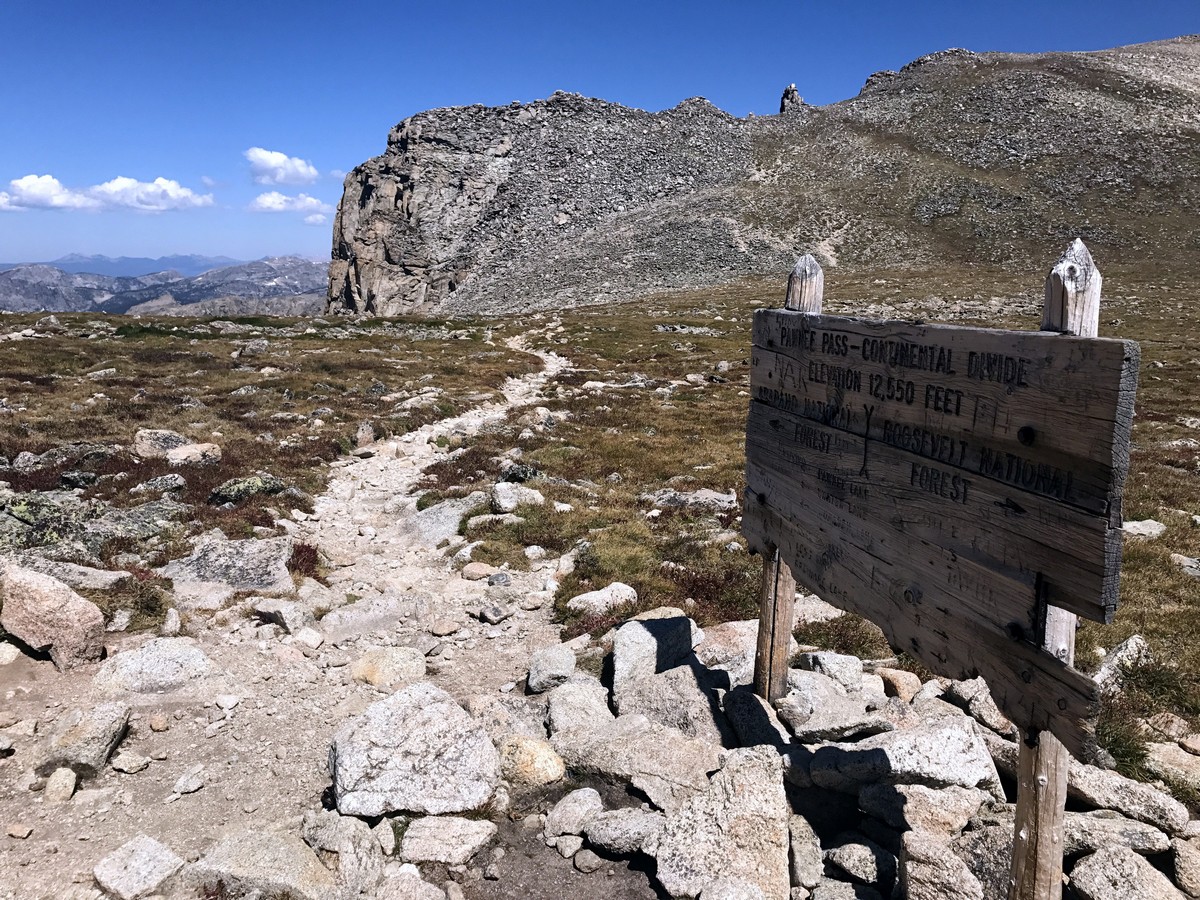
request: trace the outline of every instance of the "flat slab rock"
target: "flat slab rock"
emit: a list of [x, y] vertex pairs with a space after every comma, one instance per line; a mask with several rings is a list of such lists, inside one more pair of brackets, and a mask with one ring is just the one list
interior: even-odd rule
[[97, 882], [106, 892], [123, 900], [135, 900], [153, 893], [168, 879], [177, 873], [185, 862], [165, 845], [143, 834], [139, 834], [104, 858], [96, 865], [93, 873]]
[[436, 815], [474, 810], [484, 805], [492, 796], [500, 780], [500, 757], [488, 734], [446, 692], [425, 681], [407, 687], [368, 707], [362, 714], [345, 722], [333, 736], [329, 761], [337, 807], [344, 815], [375, 816], [393, 812], [412, 812]]
[[428, 816], [412, 822], [406, 830], [401, 843], [401, 855], [405, 861], [414, 863], [435, 862], [451, 865], [464, 865], [494, 839], [498, 829], [494, 823], [484, 820], [475, 820], [452, 816]]
[[103, 664], [93, 679], [93, 684], [101, 690], [112, 693], [147, 693], [172, 690], [209, 674], [213, 668], [212, 663], [195, 642], [188, 638], [158, 638], [150, 641], [138, 648], [118, 653]]
[[245, 829], [228, 835], [221, 839], [196, 863], [189, 867], [185, 874], [187, 881], [206, 891], [224, 892], [211, 895], [238, 897], [252, 895], [256, 892], [265, 897], [286, 897], [290, 900], [325, 900], [334, 895], [335, 880], [332, 874], [322, 865], [314, 851], [300, 838], [286, 833], [266, 833], [261, 829]]
[[1171, 884], [1169, 880], [1140, 855], [1127, 848], [1118, 846], [1104, 848], [1078, 862], [1070, 874], [1070, 883], [1077, 896], [1084, 900], [1185, 900], [1185, 895]]

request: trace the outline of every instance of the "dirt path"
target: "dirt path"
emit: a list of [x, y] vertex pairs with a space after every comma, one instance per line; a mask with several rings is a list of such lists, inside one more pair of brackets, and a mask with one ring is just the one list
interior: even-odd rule
[[[353, 680], [349, 664], [371, 650], [400, 644], [427, 650], [428, 678], [461, 700], [512, 695], [534, 649], [559, 640], [550, 602], [538, 609], [519, 609], [499, 624], [482, 623], [474, 614], [497, 594], [485, 581], [468, 581], [438, 544], [457, 529], [456, 519], [436, 509], [419, 514], [410, 492], [424, 468], [447, 452], [437, 445], [442, 436], [475, 434], [516, 408], [537, 403], [548, 380], [569, 364], [561, 355], [538, 352], [545, 368], [504, 384], [503, 398], [372, 448], [374, 456], [340, 460], [327, 492], [316, 500], [315, 513], [290, 527], [297, 540], [314, 542], [338, 564], [329, 579], [333, 597], [353, 599], [318, 624], [326, 639], [317, 649], [305, 647], [278, 629], [231, 609], [197, 630], [194, 636], [214, 665], [214, 674], [171, 692], [119, 696], [134, 709], [121, 751], [148, 759], [145, 769], [128, 775], [109, 768], [81, 783], [72, 800], [57, 805], [46, 801], [45, 779], [30, 770], [48, 733], [66, 710], [112, 700], [92, 686], [95, 665], [59, 674], [49, 662], [24, 657], [0, 668], [0, 735], [12, 741], [13, 751], [0, 761], [0, 826], [27, 837], [0, 835], [0, 898], [99, 898], [90, 871], [100, 859], [141, 832], [150, 835], [188, 859], [197, 859], [227, 828], [296, 829], [301, 814], [320, 807], [330, 782], [327, 765], [330, 736], [342, 722], [390, 692]], [[524, 846], [512, 846], [504, 870], [533, 854], [545, 872], [562, 871], [544, 880], [550, 897], [581, 876], [530, 833]], [[556, 559], [535, 564], [535, 572], [511, 573], [511, 598], [539, 592], [557, 569]], [[599, 872], [620, 896], [648, 896], [643, 875], [615, 879]], [[129, 651], [155, 635], [110, 635], [109, 654]], [[182, 796], [173, 790], [182, 775], [197, 771], [204, 787]], [[502, 883], [467, 884], [468, 896], [504, 896]], [[519, 844], [525, 832], [511, 827], [505, 831]], [[458, 627], [435, 639], [430, 630], [447, 631], [447, 622]], [[524, 349], [520, 338], [508, 345]]]

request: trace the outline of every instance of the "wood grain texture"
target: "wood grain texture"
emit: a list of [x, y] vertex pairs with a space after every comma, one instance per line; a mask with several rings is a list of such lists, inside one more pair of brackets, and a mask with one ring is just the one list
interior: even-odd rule
[[[998, 568], [1020, 567], [1049, 574], [1051, 602], [1099, 621], [1110, 621], [1117, 604], [1121, 533], [1121, 493], [1126, 473], [1139, 352], [1136, 343], [1055, 335], [895, 323], [762, 311], [756, 314], [751, 379], [752, 405], [747, 442], [768, 442], [772, 435], [755, 431], [771, 421], [790, 422], [796, 437], [795, 456], [836, 444], [867, 461], [860, 475], [849, 458], [832, 474], [853, 479], [856, 490], [870, 484], [905, 484], [918, 466], [912, 489], [875, 491], [887, 508], [870, 513], [868, 500], [857, 503], [861, 514], [891, 520], [898, 505], [924, 491], [925, 532], [938, 527], [930, 505], [966, 484], [966, 505], [978, 527], [968, 528], [963, 511], [942, 503], [944, 545], [996, 559]], [[1080, 569], [1061, 578], [1062, 554]]]
[[[1064, 818], [1070, 762], [1069, 749], [1052, 734], [1031, 730], [1020, 746], [1018, 771], [1019, 779], [1009, 900], [1045, 900], [1062, 896]], [[1046, 278], [1042, 329], [1093, 338], [1098, 330], [1102, 278], [1083, 242], [1077, 239], [1071, 244]], [[1074, 613], [1043, 603], [1040, 641], [1043, 650], [1068, 665], [1073, 664], [1077, 623]]]
[[760, 597], [760, 613], [754, 676], [754, 692], [771, 703], [786, 695], [795, 605], [796, 581], [787, 563], [782, 560], [777, 548], [766, 548], [763, 554], [763, 574]]
[[997, 704], [1012, 720], [1024, 727], [1054, 731], [1080, 759], [1091, 760], [1095, 755], [1093, 719], [1097, 711], [1099, 694], [1095, 682], [1026, 640], [1016, 639], [962, 611], [964, 595], [986, 594], [991, 588], [987, 581], [967, 580], [960, 570], [950, 579], [948, 571], [916, 569], [904, 555], [887, 553], [876, 545], [876, 553], [862, 551], [857, 542], [846, 539], [849, 529], [814, 526], [810, 522], [831, 510], [822, 509], [797, 521], [794, 508], [787, 516], [749, 490], [744, 498], [743, 533], [751, 550], [764, 553], [776, 545], [798, 582], [832, 604], [870, 619], [881, 627], [892, 646], [921, 660], [934, 672], [957, 680], [985, 676]]

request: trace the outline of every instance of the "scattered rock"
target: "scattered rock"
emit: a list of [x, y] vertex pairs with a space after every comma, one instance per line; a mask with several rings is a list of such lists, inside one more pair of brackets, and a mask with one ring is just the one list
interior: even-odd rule
[[699, 635], [694, 622], [680, 611], [669, 608], [661, 608], [622, 624], [616, 631], [613, 640], [613, 691], [619, 708], [621, 693], [626, 683], [633, 679], [641, 678], [674, 668], [690, 654]]
[[989, 794], [978, 789], [954, 785], [938, 789], [921, 785], [876, 783], [863, 785], [858, 794], [859, 806], [863, 811], [899, 831], [915, 831], [949, 837], [961, 832], [983, 803], [991, 799]]
[[735, 491], [720, 493], [707, 488], [689, 492], [683, 492], [667, 488], [656, 491], [639, 495], [639, 500], [659, 508], [681, 509], [690, 514], [715, 514], [733, 512], [738, 509], [738, 499]]
[[1147, 770], [1157, 777], [1186, 785], [1194, 791], [1200, 791], [1200, 758], [1186, 751], [1173, 741], [1168, 743], [1152, 743], [1148, 745], [1145, 763]]
[[429, 683], [418, 683], [404, 688], [344, 723], [333, 736], [329, 764], [337, 807], [344, 814], [375, 816], [398, 811], [438, 814], [475, 810], [491, 799], [500, 778], [500, 757], [488, 736], [448, 694]]
[[496, 567], [489, 564], [477, 561], [466, 563], [461, 572], [462, 577], [467, 580], [474, 581], [484, 580], [488, 578], [497, 571]]
[[262, 494], [271, 495], [283, 492], [287, 485], [277, 477], [270, 475], [255, 475], [246, 477], [229, 479], [211, 491], [207, 500], [210, 505], [219, 505], [227, 503], [238, 504], [253, 496]]
[[527, 681], [527, 690], [532, 693], [541, 693], [552, 689], [564, 683], [575, 671], [576, 657], [571, 648], [560, 643], [537, 651], [531, 657]]
[[513, 513], [520, 505], [529, 505], [540, 506], [545, 504], [545, 496], [539, 491], [514, 482], [504, 481], [492, 486], [491, 505], [494, 513]]
[[757, 887], [767, 898], [784, 898], [789, 894], [788, 857], [790, 812], [783, 788], [781, 760], [773, 748], [758, 747], [729, 751], [724, 767], [714, 776], [706, 790], [683, 803], [677, 814], [669, 816], [657, 849], [657, 877], [665, 889], [673, 895], [696, 896], [721, 879], [736, 879]]
[[221, 839], [196, 863], [186, 871], [187, 880], [207, 891], [220, 892], [217, 896], [248, 896], [257, 892], [265, 898], [297, 900], [328, 900], [335, 892], [335, 878], [321, 863], [314, 851], [298, 837], [285, 833], [264, 834], [262, 828], [252, 828], [232, 833]]
[[103, 664], [92, 680], [97, 688], [110, 693], [147, 693], [172, 690], [209, 674], [213, 664], [191, 638], [156, 638], [138, 648], [118, 653]]
[[609, 854], [622, 856], [642, 852], [653, 855], [657, 849], [659, 837], [666, 823], [666, 818], [663, 814], [634, 808], [626, 808], [597, 813], [585, 823], [584, 832], [589, 844]]
[[1173, 886], [1168, 879], [1141, 856], [1127, 848], [1116, 846], [1102, 849], [1078, 862], [1071, 872], [1070, 883], [1073, 890], [1083, 900], [1127, 900], [1133, 896], [1141, 900], [1185, 900], [1184, 895]]
[[77, 777], [75, 772], [69, 768], [58, 768], [47, 779], [43, 793], [44, 799], [47, 804], [61, 804], [69, 801], [75, 792]]
[[221, 448], [215, 443], [190, 443], [168, 450], [165, 457], [169, 465], [173, 467], [190, 466], [203, 466], [214, 465], [220, 461], [222, 457]]
[[386, 688], [422, 679], [426, 673], [425, 655], [418, 650], [410, 647], [383, 647], [369, 651], [350, 665], [350, 676], [358, 681], [370, 684], [377, 687]]
[[592, 851], [587, 849], [582, 849], [575, 854], [572, 858], [573, 865], [579, 871], [585, 874], [589, 874], [598, 870], [604, 865], [604, 861], [596, 854]]
[[799, 815], [792, 815], [789, 820], [790, 860], [791, 885], [811, 890], [819, 884], [823, 876], [824, 868], [824, 858], [819, 839], [808, 820]]
[[190, 444], [190, 439], [176, 432], [164, 429], [140, 429], [135, 434], [132, 451], [135, 455], [145, 460], [166, 459], [169, 451]]
[[913, 698], [921, 688], [922, 684], [918, 676], [908, 671], [888, 668], [877, 668], [876, 672], [884, 681], [886, 695], [890, 697], [896, 697], [905, 702], [911, 702]]
[[719, 746], [732, 743], [732, 733], [721, 710], [719, 693], [727, 684], [723, 679], [716, 683], [714, 674], [703, 668], [683, 665], [658, 674], [627, 679], [622, 682], [618, 702], [620, 714], [641, 713], [652, 721]]
[[914, 831], [903, 834], [899, 865], [899, 891], [901, 896], [912, 900], [984, 900], [985, 896], [983, 886], [962, 860], [955, 855], [947, 844], [930, 834]]
[[797, 658], [797, 667], [802, 670], [812, 671], [825, 676], [840, 684], [848, 693], [856, 693], [861, 690], [863, 667], [861, 660], [854, 656], [823, 651], [803, 653]]
[[562, 780], [566, 773], [564, 762], [548, 741], [515, 733], [506, 737], [499, 746], [502, 774], [506, 780], [514, 783], [533, 786], [545, 786]]
[[580, 788], [569, 793], [559, 800], [547, 815], [544, 827], [544, 833], [547, 838], [558, 837], [562, 835], [583, 835], [590, 820], [603, 812], [603, 802], [598, 792], [591, 788]]
[[1072, 761], [1068, 776], [1068, 792], [1070, 796], [1102, 809], [1111, 809], [1131, 818], [1150, 824], [1170, 835], [1180, 834], [1187, 826], [1189, 817], [1186, 807], [1172, 797], [1149, 785], [1138, 782], [1115, 773]]
[[867, 738], [855, 744], [830, 744], [815, 750], [809, 772], [814, 783], [823, 788], [857, 793], [861, 785], [876, 782], [894, 784], [925, 784], [932, 787], [959, 785], [965, 787], [983, 787], [1001, 796], [998, 774], [986, 746], [976, 731], [977, 726], [969, 719], [959, 717], [940, 720]]
[[304, 841], [317, 852], [321, 861], [334, 872], [341, 896], [348, 898], [370, 895], [382, 876], [384, 860], [379, 842], [369, 826], [357, 818], [341, 816], [335, 812], [322, 810], [306, 813], [302, 821], [301, 834]]
[[[157, 570], [158, 574], [173, 580], [177, 600], [186, 607], [207, 608], [213, 602], [222, 604], [237, 591], [248, 591], [266, 594], [290, 594], [294, 587], [287, 565], [293, 549], [292, 538], [286, 537], [229, 541], [219, 530], [214, 529], [196, 538], [190, 556], [174, 560]], [[195, 601], [208, 598], [209, 604], [200, 605]]]
[[400, 854], [408, 863], [437, 862], [449, 865], [464, 865], [491, 842], [497, 833], [497, 825], [485, 820], [475, 820], [451, 816], [430, 816], [414, 820], [405, 832], [401, 844]]
[[615, 582], [600, 590], [583, 593], [568, 600], [567, 607], [569, 611], [583, 615], [604, 615], [610, 612], [615, 608], [627, 604], [633, 604], [637, 602], [637, 593], [633, 588], [620, 582]]
[[1129, 637], [1106, 655], [1093, 677], [1103, 693], [1110, 693], [1121, 689], [1124, 669], [1146, 664], [1152, 659], [1148, 644], [1142, 636], [1136, 634]]
[[306, 627], [315, 627], [316, 620], [312, 610], [305, 604], [290, 600], [257, 597], [249, 599], [254, 613], [263, 621], [279, 625], [287, 632], [293, 634]]
[[1185, 893], [1192, 897], [1200, 897], [1200, 846], [1194, 841], [1186, 841], [1176, 838], [1171, 841], [1171, 847], [1173, 854], [1175, 882]]
[[1136, 521], [1125, 521], [1122, 526], [1122, 530], [1126, 536], [1144, 539], [1155, 539], [1161, 537], [1168, 528], [1165, 524], [1152, 519]]
[[93, 776], [101, 771], [112, 753], [125, 735], [131, 712], [130, 706], [121, 702], [107, 702], [93, 705], [85, 709], [77, 708], [66, 711], [56, 720], [42, 750], [36, 768], [40, 773], [45, 774], [55, 769], [66, 767], [85, 777]]
[[121, 751], [113, 757], [111, 764], [114, 770], [126, 774], [135, 774], [146, 769], [151, 762], [150, 758], [126, 751]]
[[878, 844], [858, 833], [849, 833], [838, 837], [831, 848], [824, 853], [824, 860], [843, 872], [856, 882], [878, 886], [883, 896], [889, 896], [896, 877], [896, 857]]
[[0, 626], [36, 651], [48, 651], [57, 669], [66, 669], [99, 659], [103, 653], [104, 618], [98, 607], [55, 578], [11, 564], [0, 565], [0, 597], [4, 598], [0, 611]]
[[171, 851], [169, 847], [143, 834], [139, 834], [105, 857], [94, 867], [93, 874], [97, 882], [106, 892], [123, 900], [136, 900], [156, 892], [162, 884], [177, 873], [184, 866], [184, 860]]
[[1101, 810], [1088, 813], [1066, 812], [1064, 820], [1063, 852], [1070, 856], [1093, 852], [1109, 846], [1124, 846], [1144, 855], [1163, 853], [1170, 849], [1170, 841], [1163, 832], [1148, 824], [1128, 819], [1113, 811]]

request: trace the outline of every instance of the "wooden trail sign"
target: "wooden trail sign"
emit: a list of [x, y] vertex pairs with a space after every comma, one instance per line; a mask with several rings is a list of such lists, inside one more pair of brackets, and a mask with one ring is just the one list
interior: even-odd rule
[[[752, 549], [766, 554], [772, 587], [765, 591], [760, 647], [778, 647], [790, 634], [790, 610], [777, 609], [784, 569], [825, 600], [880, 624], [893, 646], [910, 653], [937, 673], [957, 679], [984, 675], [1000, 708], [1026, 733], [1051, 732], [1079, 758], [1091, 756], [1097, 692], [1092, 680], [1070, 667], [1067, 655], [1043, 648], [1052, 607], [1108, 623], [1117, 605], [1121, 542], [1121, 494], [1126, 471], [1139, 357], [1135, 342], [1064, 335], [1062, 308], [1043, 325], [1057, 331], [1026, 332], [862, 320], [820, 314], [822, 276], [811, 256], [798, 264], [789, 287], [789, 309], [758, 311], [754, 324], [743, 531]], [[756, 686], [772, 701], [783, 691], [787, 666], [760, 652]], [[1088, 252], [1078, 241], [1067, 254]]]

